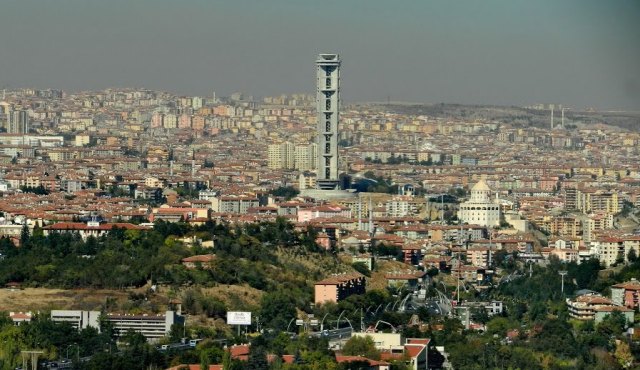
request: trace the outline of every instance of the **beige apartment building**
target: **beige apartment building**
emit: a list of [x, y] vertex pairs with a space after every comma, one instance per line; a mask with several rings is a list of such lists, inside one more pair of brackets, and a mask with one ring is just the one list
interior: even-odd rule
[[291, 141], [278, 144], [272, 144], [268, 146], [268, 168], [273, 169], [296, 169], [302, 171], [310, 171], [315, 170], [316, 166], [317, 148], [317, 144], [313, 143], [306, 145], [294, 145]]
[[327, 302], [331, 302], [335, 303], [346, 298], [351, 295], [356, 294], [365, 294], [366, 282], [364, 275], [357, 273], [348, 273], [350, 274], [335, 275], [315, 283], [314, 289], [315, 293], [315, 300], [314, 301], [316, 305], [323, 304]]
[[597, 237], [594, 243], [595, 252], [602, 263], [607, 267], [611, 266], [619, 260], [623, 262], [628, 262], [628, 255], [631, 250], [634, 250], [637, 256], [640, 256], [640, 236], [634, 236], [612, 237], [605, 236]]

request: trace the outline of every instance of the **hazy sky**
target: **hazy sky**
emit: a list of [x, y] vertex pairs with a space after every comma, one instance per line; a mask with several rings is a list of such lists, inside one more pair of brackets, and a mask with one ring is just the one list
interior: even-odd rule
[[338, 52], [342, 59], [342, 97], [348, 102], [395, 100], [432, 103], [447, 102], [508, 105], [554, 102], [580, 108], [587, 107], [640, 110], [640, 0], [429, 0], [102, 0], [0, 0], [0, 86], [98, 90], [109, 87], [144, 87], [191, 95], [227, 95], [236, 91], [260, 96], [315, 91], [315, 58], [319, 52]]

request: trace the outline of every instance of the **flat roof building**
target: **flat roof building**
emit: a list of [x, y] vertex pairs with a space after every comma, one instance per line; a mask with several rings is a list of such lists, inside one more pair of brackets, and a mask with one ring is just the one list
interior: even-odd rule
[[332, 302], [336, 303], [354, 294], [365, 294], [366, 282], [364, 275], [357, 273], [350, 273], [348, 274], [335, 275], [315, 283], [314, 289], [315, 293], [315, 304], [322, 304], [328, 302]]

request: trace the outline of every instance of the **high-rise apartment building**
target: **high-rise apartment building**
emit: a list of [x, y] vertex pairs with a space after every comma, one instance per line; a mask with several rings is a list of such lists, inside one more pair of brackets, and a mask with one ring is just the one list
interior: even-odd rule
[[315, 166], [317, 149], [317, 144], [314, 143], [306, 145], [295, 145], [290, 142], [286, 142], [282, 143], [268, 145], [268, 167], [271, 169], [295, 169], [303, 171], [315, 170]]
[[311, 171], [316, 169], [317, 148], [317, 144], [313, 143], [306, 145], [295, 145], [295, 169], [302, 171]]
[[338, 138], [339, 104], [340, 60], [338, 54], [320, 54], [316, 62], [317, 70], [317, 94], [316, 94], [317, 106], [317, 188], [323, 190], [330, 190], [339, 189], [340, 184], [338, 170]]
[[29, 129], [29, 118], [27, 110], [9, 110], [7, 113], [7, 123], [6, 128], [8, 133], [15, 134], [24, 134], [28, 133]]
[[285, 142], [278, 144], [272, 144], [268, 146], [268, 168], [273, 169], [294, 169], [295, 153], [295, 146], [290, 142]]

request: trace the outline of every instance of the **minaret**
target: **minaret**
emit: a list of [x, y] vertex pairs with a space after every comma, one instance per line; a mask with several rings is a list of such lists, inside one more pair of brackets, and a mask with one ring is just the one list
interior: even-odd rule
[[372, 237], [374, 234], [373, 213], [373, 210], [371, 197], [369, 197], [369, 205], [368, 209], [369, 213], [369, 233]]
[[358, 215], [358, 230], [362, 230], [362, 200], [360, 196], [359, 198]]
[[551, 111], [551, 117], [550, 122], [551, 126], [551, 130], [553, 130], [554, 126], [554, 110], [552, 106]]
[[320, 54], [316, 62], [317, 70], [317, 141], [318, 145], [317, 156], [317, 188], [323, 190], [332, 190], [339, 189], [338, 162], [338, 144], [339, 100], [340, 65], [341, 63], [337, 54]]
[[192, 151], [191, 169], [191, 176], [194, 177], [195, 177], [196, 172], [195, 163], [195, 150]]

